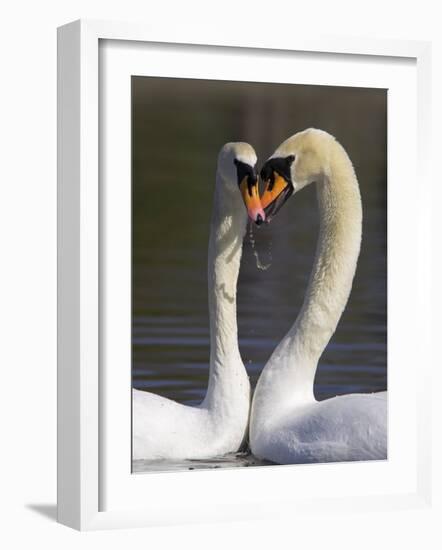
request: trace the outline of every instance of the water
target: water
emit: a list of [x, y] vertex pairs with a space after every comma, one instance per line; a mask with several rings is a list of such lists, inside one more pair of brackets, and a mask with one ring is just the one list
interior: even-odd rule
[[271, 267], [272, 256], [271, 255], [271, 240], [269, 243], [269, 251], [268, 249], [269, 263], [263, 263], [260, 257], [257, 247], [256, 241], [254, 236], [253, 231], [254, 224], [249, 222], [249, 233], [248, 231], [249, 240], [255, 259], [257, 268], [263, 271], [265, 271]]
[[258, 459], [248, 452], [238, 452], [236, 453], [229, 453], [225, 455], [204, 460], [185, 460], [179, 461], [167, 460], [136, 460], [133, 464], [133, 473], [144, 473], [147, 471], [151, 472], [178, 471], [188, 470], [189, 471], [196, 471], [204, 469], [211, 469], [244, 467], [274, 465], [274, 464], [268, 461]]
[[[208, 377], [209, 341], [207, 293], [207, 250], [217, 152], [226, 141], [243, 140], [254, 144], [260, 162], [264, 161], [281, 141], [296, 131], [311, 126], [322, 128], [339, 137], [354, 163], [360, 184], [364, 211], [362, 250], [350, 300], [335, 334], [321, 358], [315, 381], [315, 397], [320, 400], [344, 393], [381, 391], [387, 388], [386, 233], [386, 95], [384, 90], [353, 89], [301, 86], [270, 86], [254, 84], [138, 78], [133, 79], [133, 335], [133, 386], [191, 405], [200, 404], [206, 390]], [[290, 199], [273, 221], [245, 238], [238, 287], [238, 321], [240, 350], [253, 386], [274, 348], [292, 324], [301, 306], [314, 256], [318, 225], [315, 191], [312, 185]], [[254, 457], [242, 453], [208, 461], [173, 463], [134, 463], [135, 472], [256, 465]]]

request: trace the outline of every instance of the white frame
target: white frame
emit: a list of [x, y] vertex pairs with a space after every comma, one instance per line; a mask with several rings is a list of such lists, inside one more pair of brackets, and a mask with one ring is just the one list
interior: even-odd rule
[[[211, 502], [216, 493], [217, 517], [241, 517], [250, 502], [268, 507], [270, 502], [280, 502], [296, 486], [296, 495], [291, 494], [291, 510], [304, 499], [368, 495], [414, 491], [416, 480], [416, 404], [406, 397], [415, 394], [416, 364], [422, 359], [416, 345], [404, 347], [403, 341], [415, 341], [415, 323], [408, 320], [419, 318], [416, 292], [410, 292], [416, 285], [416, 264], [410, 265], [410, 258], [418, 253], [416, 233], [409, 214], [414, 211], [416, 196], [413, 174], [416, 170], [416, 128], [417, 116], [416, 83], [416, 63], [410, 58], [343, 56], [294, 51], [281, 54], [275, 51], [176, 45], [158, 43], [105, 40], [100, 43], [99, 71], [100, 75], [100, 206], [101, 311], [100, 434], [100, 507], [102, 511], [124, 508], [149, 510], [152, 521], [164, 513], [183, 521], [183, 509], [188, 517], [200, 517], [202, 511], [186, 496], [196, 493], [201, 501]], [[131, 438], [131, 302], [131, 194], [131, 80], [134, 75], [253, 82], [267, 79], [269, 74], [274, 82], [298, 84], [379, 88], [388, 90], [388, 279], [388, 308], [389, 452], [387, 461], [370, 461], [347, 464], [322, 464], [311, 467], [277, 467], [238, 469], [222, 469], [207, 483], [202, 471], [190, 476], [185, 473], [152, 473], [141, 476], [132, 476], [129, 449]], [[403, 313], [401, 297], [407, 295], [407, 319]]]
[[[385, 41], [335, 37], [316, 39], [301, 37], [276, 37], [270, 45], [258, 37], [232, 40], [208, 39], [202, 35], [190, 41], [184, 29], [171, 36], [158, 36], [154, 29], [134, 24], [87, 21], [78, 21], [60, 28], [58, 36], [58, 103], [59, 107], [58, 149], [59, 215], [58, 222], [59, 318], [58, 363], [58, 521], [78, 529], [91, 529], [202, 521], [263, 516], [262, 503], [250, 503], [241, 515], [233, 505], [231, 515], [221, 515], [201, 504], [201, 514], [184, 514], [180, 517], [161, 513], [154, 515], [142, 509], [100, 512], [100, 460], [99, 382], [100, 376], [99, 339], [100, 335], [99, 312], [100, 291], [99, 286], [99, 207], [99, 43], [100, 39], [220, 46], [341, 54], [369, 55], [412, 58], [417, 62], [418, 82], [418, 159], [421, 181], [429, 181], [427, 157], [430, 113], [429, 88], [430, 60], [430, 44], [422, 42]], [[431, 405], [425, 390], [429, 378], [431, 361], [422, 363], [416, 394], [418, 401], [418, 446], [417, 491], [407, 495], [398, 493], [360, 498], [345, 497], [333, 501], [333, 510], [363, 510], [422, 505], [430, 501], [431, 486], [429, 417]], [[419, 297], [421, 312], [431, 312], [430, 225], [431, 186], [427, 185], [420, 188], [419, 199]], [[282, 499], [275, 511], [279, 516], [296, 511], [310, 512], [330, 507], [330, 499], [305, 499], [302, 504]], [[431, 315], [422, 314], [421, 346], [430, 351]], [[277, 477], [284, 476], [282, 468]]]

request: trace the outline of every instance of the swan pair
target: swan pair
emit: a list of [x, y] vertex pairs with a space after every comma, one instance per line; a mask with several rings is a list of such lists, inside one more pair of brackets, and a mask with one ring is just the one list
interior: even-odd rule
[[[359, 188], [351, 161], [342, 146], [329, 134], [321, 130], [309, 129], [294, 135], [281, 144], [264, 165], [260, 175], [267, 186], [260, 200], [258, 190], [258, 179], [255, 172], [256, 154], [250, 145], [243, 143], [227, 143], [219, 153], [209, 247], [208, 273], [210, 320], [210, 369], [207, 395], [199, 407], [191, 407], [145, 392], [133, 390], [133, 458], [156, 459], [206, 458], [237, 451], [246, 437], [248, 425], [251, 451], [256, 457], [281, 464], [378, 459], [387, 457], [387, 392], [371, 394], [350, 394], [318, 402], [314, 399], [313, 384], [319, 358], [334, 332], [348, 300], [360, 250], [362, 227], [362, 209]], [[257, 224], [272, 220], [289, 197], [311, 183], [316, 183], [320, 220], [320, 228], [315, 260], [302, 308], [295, 322], [273, 353], [261, 374], [250, 407], [250, 383], [238, 349], [236, 310], [236, 287], [248, 215]]]

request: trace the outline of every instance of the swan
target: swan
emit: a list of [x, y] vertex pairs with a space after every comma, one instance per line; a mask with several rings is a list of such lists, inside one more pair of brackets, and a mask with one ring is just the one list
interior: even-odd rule
[[188, 406], [148, 392], [133, 389], [133, 424], [132, 453], [133, 459], [161, 460], [201, 459], [238, 451], [247, 432], [250, 407], [250, 382], [238, 349], [236, 308], [236, 289], [242, 251], [242, 243], [246, 230], [248, 216], [259, 225], [266, 217], [260, 203], [255, 165], [257, 158], [252, 146], [245, 143], [228, 143], [221, 149], [218, 158], [215, 190], [209, 242], [208, 263], [208, 284], [210, 319], [210, 364], [208, 388], [203, 402], [198, 406]]
[[317, 402], [313, 393], [314, 378], [319, 358], [334, 332], [348, 300], [359, 255], [362, 231], [362, 208], [358, 182], [351, 162], [344, 149], [333, 136], [321, 130], [308, 129], [289, 138], [280, 145], [261, 170], [261, 179], [267, 184], [261, 199], [268, 223], [289, 197], [311, 183], [316, 182], [320, 227], [315, 260], [303, 304], [296, 321], [274, 351], [259, 378], [252, 401], [250, 425], [250, 442], [252, 453], [260, 458], [281, 464], [385, 459], [387, 455], [387, 392], [344, 395]]

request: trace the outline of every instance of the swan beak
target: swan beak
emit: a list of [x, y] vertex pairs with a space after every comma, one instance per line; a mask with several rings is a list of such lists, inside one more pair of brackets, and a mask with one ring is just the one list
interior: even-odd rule
[[269, 222], [276, 214], [287, 200], [293, 194], [293, 187], [288, 181], [277, 172], [273, 170], [273, 177], [266, 180], [265, 182], [265, 189], [261, 199], [261, 204], [266, 216], [266, 221]]
[[255, 183], [251, 183], [250, 176], [244, 177], [239, 186], [243, 200], [247, 210], [250, 219], [259, 225], [265, 221], [266, 217], [265, 213], [261, 204], [258, 188], [258, 178], [255, 179]]

